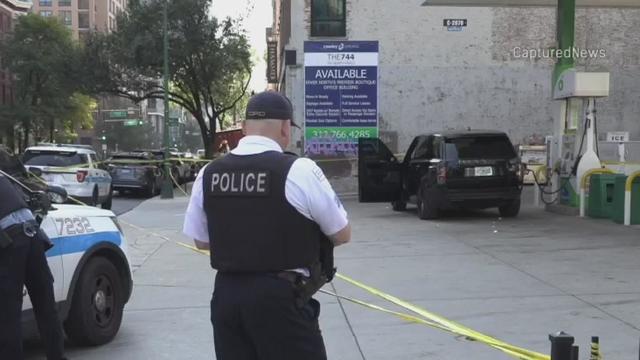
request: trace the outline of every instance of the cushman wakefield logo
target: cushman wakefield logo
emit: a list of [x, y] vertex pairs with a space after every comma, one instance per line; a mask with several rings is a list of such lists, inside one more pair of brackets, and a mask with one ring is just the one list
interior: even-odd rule
[[518, 59], [566, 59], [570, 58], [579, 59], [594, 59], [605, 58], [607, 57], [607, 53], [606, 49], [582, 49], [578, 48], [558, 49], [549, 48], [545, 49], [538, 49], [515, 47], [512, 51], [513, 58]]

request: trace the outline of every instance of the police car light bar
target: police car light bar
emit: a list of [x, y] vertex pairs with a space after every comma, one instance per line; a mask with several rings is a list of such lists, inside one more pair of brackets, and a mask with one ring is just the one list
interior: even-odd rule
[[[531, 6], [546, 7], [557, 7], [559, 0], [425, 0], [422, 4], [422, 6], [454, 6], [477, 7], [527, 7]], [[591, 7], [614, 8], [623, 7], [640, 8], [640, 0], [576, 0], [576, 7]]]

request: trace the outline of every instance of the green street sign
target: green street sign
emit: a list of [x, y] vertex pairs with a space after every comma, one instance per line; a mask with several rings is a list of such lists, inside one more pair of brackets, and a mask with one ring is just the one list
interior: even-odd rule
[[128, 117], [128, 112], [126, 111], [110, 111], [109, 113], [109, 117], [113, 119], [123, 119]]
[[124, 122], [124, 126], [138, 126], [143, 125], [143, 121], [138, 119], [130, 119], [125, 121]]

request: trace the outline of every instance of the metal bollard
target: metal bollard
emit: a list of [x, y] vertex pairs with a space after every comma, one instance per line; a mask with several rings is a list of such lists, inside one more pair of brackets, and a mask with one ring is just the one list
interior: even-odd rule
[[[574, 353], [574, 337], [561, 331], [555, 334], [548, 335], [551, 342], [551, 353], [550, 360], [573, 360], [574, 358], [572, 354]], [[576, 356], [578, 352], [576, 349]]]
[[599, 337], [595, 336], [594, 335], [591, 339], [590, 360], [600, 360], [602, 359], [599, 345]]

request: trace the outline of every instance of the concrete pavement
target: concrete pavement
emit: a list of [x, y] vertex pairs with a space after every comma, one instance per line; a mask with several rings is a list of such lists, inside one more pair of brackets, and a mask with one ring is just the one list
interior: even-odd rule
[[[610, 222], [564, 217], [529, 208], [517, 219], [499, 219], [496, 211], [451, 215], [437, 221], [420, 221], [412, 208], [403, 213], [395, 213], [385, 204], [359, 204], [352, 200], [345, 200], [353, 226], [353, 243], [337, 249], [337, 263], [340, 272], [472, 328], [520, 346], [545, 353], [549, 351], [548, 334], [562, 329], [577, 337], [583, 359], [587, 357], [590, 335], [600, 335], [604, 356], [609, 359], [633, 359], [637, 357], [640, 332], [640, 233], [638, 228], [625, 228]], [[71, 357], [77, 359], [214, 359], [211, 326], [209, 322], [209, 303], [214, 277], [207, 258], [161, 238], [189, 242], [180, 232], [187, 199], [178, 197], [173, 200], [152, 199], [121, 217], [131, 248], [135, 286], [133, 297], [127, 307], [121, 331], [113, 343], [97, 348], [69, 350]], [[414, 324], [321, 294], [322, 305], [321, 325], [330, 359], [356, 360], [363, 359], [464, 359], [493, 360], [511, 358], [497, 351], [421, 325]], [[327, 289], [382, 305], [388, 303], [336, 279]], [[149, 229], [162, 238], [140, 229]]]

